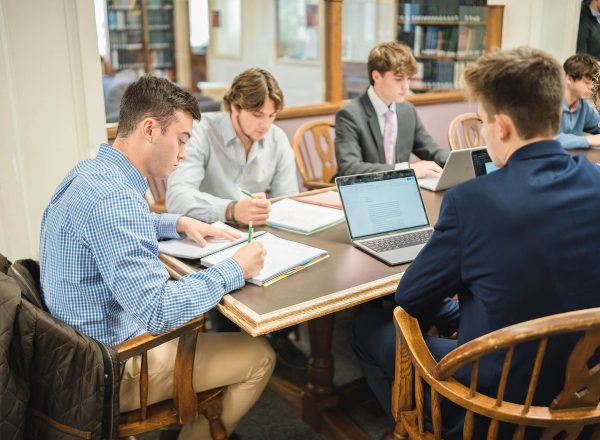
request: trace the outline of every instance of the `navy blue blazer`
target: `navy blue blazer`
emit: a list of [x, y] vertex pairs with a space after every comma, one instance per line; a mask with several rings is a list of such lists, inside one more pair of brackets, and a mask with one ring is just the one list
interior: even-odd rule
[[[600, 306], [600, 167], [590, 162], [582, 156], [572, 157], [555, 141], [550, 140], [530, 144], [516, 151], [502, 169], [455, 187], [445, 194], [433, 236], [405, 273], [397, 289], [395, 301], [414, 317], [423, 316], [445, 297], [458, 293], [460, 308], [459, 345], [492, 331], [520, 322], [552, 314]], [[550, 341], [533, 404], [548, 404], [562, 389], [565, 372], [559, 368], [547, 368], [548, 364], [562, 365], [573, 345], [573, 340]], [[515, 351], [505, 397], [523, 402], [537, 345], [532, 348]], [[504, 356], [494, 356], [483, 360], [480, 366], [480, 389], [495, 394]], [[459, 371], [456, 378], [468, 384], [468, 371]]]

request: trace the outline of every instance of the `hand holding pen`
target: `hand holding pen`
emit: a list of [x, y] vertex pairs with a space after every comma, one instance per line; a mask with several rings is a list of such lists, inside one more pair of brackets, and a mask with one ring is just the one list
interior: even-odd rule
[[252, 221], [254, 226], [263, 225], [267, 222], [269, 215], [271, 205], [264, 193], [255, 193], [253, 194], [248, 191], [240, 189], [240, 192], [244, 197], [236, 203], [234, 207], [235, 220], [239, 223], [245, 225]]

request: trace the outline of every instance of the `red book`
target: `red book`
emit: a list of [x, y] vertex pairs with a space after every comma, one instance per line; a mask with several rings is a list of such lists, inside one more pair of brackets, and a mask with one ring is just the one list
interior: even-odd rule
[[297, 201], [302, 202], [338, 209], [342, 209], [342, 204], [340, 198], [339, 193], [335, 191], [330, 191], [321, 193], [318, 194], [292, 198]]

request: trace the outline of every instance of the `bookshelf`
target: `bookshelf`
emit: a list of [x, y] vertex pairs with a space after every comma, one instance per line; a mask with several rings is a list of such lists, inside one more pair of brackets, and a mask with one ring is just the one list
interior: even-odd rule
[[[396, 39], [412, 48], [417, 62], [417, 73], [411, 78], [411, 90], [416, 93], [446, 90], [462, 90], [462, 74], [466, 65], [487, 51], [501, 46], [503, 12], [505, 7], [501, 5], [487, 5], [487, 0], [405, 0], [396, 5], [394, 13]], [[366, 71], [366, 62], [344, 62], [344, 98], [351, 98], [363, 92], [368, 87], [368, 79]]]
[[114, 72], [128, 70], [135, 79], [146, 73], [151, 73], [175, 80], [175, 60], [173, 14], [173, 0], [107, 0], [106, 5], [108, 34], [110, 51], [110, 61]]
[[[500, 37], [491, 34], [491, 30], [497, 31], [501, 29], [502, 7], [488, 6], [486, 0], [451, 0], [435, 1], [413, 0], [398, 4], [398, 30], [397, 39], [409, 45], [412, 49], [417, 61], [417, 72], [411, 80], [411, 89], [418, 92], [439, 89], [449, 90], [462, 88], [462, 74], [466, 65], [493, 48], [494, 43], [499, 46]], [[495, 23], [490, 27], [487, 23], [500, 19], [500, 27]]]

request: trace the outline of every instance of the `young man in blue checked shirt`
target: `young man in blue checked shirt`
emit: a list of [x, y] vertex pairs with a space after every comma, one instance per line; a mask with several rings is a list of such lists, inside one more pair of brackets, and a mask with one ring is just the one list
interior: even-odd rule
[[[52, 314], [88, 335], [107, 344], [117, 344], [145, 332], [156, 334], [171, 330], [214, 307], [225, 293], [242, 287], [245, 279], [256, 275], [263, 266], [265, 253], [259, 241], [246, 245], [231, 258], [209, 269], [172, 281], [157, 257], [158, 238], [177, 238], [185, 235], [201, 243], [206, 236], [232, 238], [229, 234], [199, 221], [178, 215], [150, 213], [144, 198], [147, 187], [145, 177], [166, 178], [185, 156], [185, 146], [191, 135], [193, 120], [201, 118], [197, 102], [191, 95], [164, 79], [146, 76], [129, 86], [122, 99], [116, 140], [113, 146], [101, 145], [97, 158], [80, 162], [59, 185], [43, 215], [40, 248], [42, 285], [46, 301]], [[274, 367], [274, 354], [266, 341], [242, 333], [211, 333], [198, 335], [194, 383], [195, 391], [228, 386], [224, 397], [222, 419], [229, 434], [262, 393]], [[177, 346], [175, 339], [149, 352], [149, 404], [172, 397], [172, 376]], [[125, 412], [140, 407], [138, 388], [140, 358], [134, 358], [125, 364], [120, 393], [121, 411]], [[207, 420], [202, 416], [182, 428], [179, 439], [210, 438]]]

